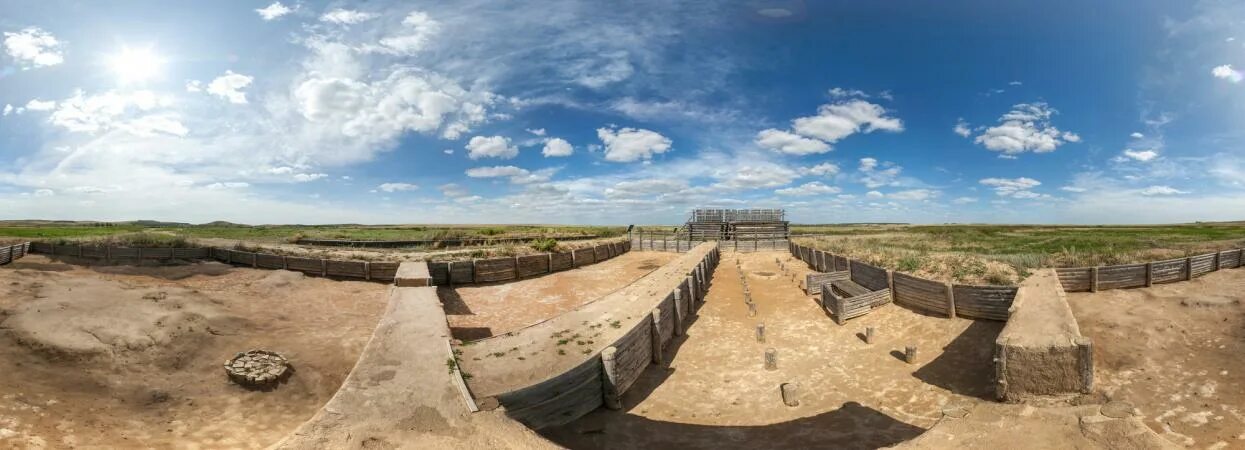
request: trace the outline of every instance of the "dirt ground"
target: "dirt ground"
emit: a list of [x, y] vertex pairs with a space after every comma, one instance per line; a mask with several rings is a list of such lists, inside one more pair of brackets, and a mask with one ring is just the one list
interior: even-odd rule
[[[262, 448], [275, 442], [315, 413], [335, 392], [353, 366], [385, 306], [388, 287], [384, 284], [309, 278], [294, 272], [244, 269], [213, 263], [152, 267], [70, 265], [33, 254], [0, 269], [0, 448]], [[290, 359], [296, 372], [287, 382], [269, 392], [249, 391], [228, 382], [221, 365], [236, 352], [260, 347], [280, 352]]]
[[438, 293], [443, 302], [454, 338], [466, 340], [480, 339], [517, 330], [559, 315], [628, 285], [676, 258], [678, 253], [654, 252], [628, 252], [609, 260], [569, 270], [517, 281], [455, 288], [440, 287]]
[[[651, 366], [625, 396], [623, 411], [600, 409], [571, 424], [541, 431], [542, 435], [569, 448], [877, 448], [905, 441], [922, 433], [942, 416], [943, 405], [971, 405], [993, 396], [993, 342], [1004, 323], [927, 316], [890, 304], [840, 327], [820, 309], [813, 297], [805, 295], [791, 276], [802, 278], [807, 269], [783, 251], [745, 254], [726, 253], [715, 272], [705, 304], [692, 319], [686, 335], [675, 339], [667, 350], [668, 368]], [[780, 392], [781, 383], [800, 383], [799, 406], [785, 407]], [[740, 260], [758, 310], [755, 318], [749, 316], [736, 259]], [[764, 370], [764, 350], [777, 349], [778, 370]], [[900, 358], [905, 346], [918, 346], [917, 363], [909, 365]], [[874, 344], [867, 344], [861, 339], [866, 326], [876, 328]], [[766, 342], [756, 342], [756, 325], [765, 324]], [[791, 272], [785, 272], [774, 259], [779, 258]]]
[[1069, 294], [1069, 300], [1082, 332], [1093, 339], [1095, 351], [1096, 390], [1110, 398], [1130, 402], [1138, 408], [1150, 428], [1176, 444], [1199, 448], [1245, 448], [1245, 365], [1241, 361], [1245, 348], [1245, 269], [1229, 269], [1209, 274], [1192, 281], [1161, 285], [1149, 288]]

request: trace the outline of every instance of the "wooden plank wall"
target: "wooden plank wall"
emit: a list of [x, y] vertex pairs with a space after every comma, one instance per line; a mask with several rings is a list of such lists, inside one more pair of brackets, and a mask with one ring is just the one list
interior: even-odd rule
[[893, 272], [894, 288], [894, 299], [895, 303], [908, 307], [947, 316], [951, 311], [951, 304], [950, 293], [945, 283], [924, 279], [898, 272]]
[[1070, 292], [1081, 292], [1114, 289], [1144, 287], [1155, 284], [1175, 282], [1195, 278], [1217, 270], [1242, 267], [1245, 262], [1243, 249], [1234, 249], [1182, 258], [1158, 261], [1148, 263], [1076, 268], [1057, 268], [1056, 272], [1065, 291]]
[[435, 285], [456, 285], [510, 281], [569, 269], [607, 260], [630, 251], [632, 247], [630, 242], [613, 242], [562, 253], [547, 253], [522, 256], [447, 262], [429, 262], [429, 269]]
[[4, 247], [0, 247], [0, 265], [8, 264], [21, 258], [28, 253], [31, 243], [27, 242]]
[[1000, 286], [986, 286], [954, 285], [952, 289], [956, 316], [961, 317], [1005, 321], [1009, 319], [1009, 310], [1018, 291], [1018, 287]]
[[863, 287], [875, 291], [889, 288], [887, 270], [882, 268], [858, 261], [852, 260], [849, 264], [849, 270], [851, 273], [851, 280]]
[[[573, 369], [538, 383], [498, 395], [497, 399], [500, 405], [505, 407], [507, 415], [534, 429], [538, 429], [568, 423], [602, 406], [605, 393], [602, 361], [599, 352]], [[661, 349], [667, 347], [674, 338], [674, 292], [680, 292], [679, 297], [690, 310], [695, 304], [685, 280], [656, 304], [655, 308], [661, 311], [661, 322], [654, 324], [651, 313], [647, 314], [612, 345], [616, 350], [615, 364], [618, 383], [617, 390], [620, 395], [632, 387], [653, 360], [653, 336], [659, 337]], [[710, 275], [720, 256], [718, 251], [708, 253], [699, 265]], [[628, 251], [631, 247], [625, 246], [618, 251]], [[685, 314], [684, 321], [692, 314]]]

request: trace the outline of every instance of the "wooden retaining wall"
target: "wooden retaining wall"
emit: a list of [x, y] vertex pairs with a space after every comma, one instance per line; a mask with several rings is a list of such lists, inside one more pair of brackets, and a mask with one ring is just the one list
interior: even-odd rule
[[0, 247], [0, 265], [3, 265], [11, 263], [24, 256], [30, 252], [31, 243], [27, 242], [4, 247]]
[[[1008, 321], [1010, 309], [1018, 288], [1007, 286], [988, 286], [954, 285], [942, 282], [924, 279], [903, 273], [888, 271], [882, 268], [834, 254], [791, 243], [787, 246], [789, 252], [819, 273], [809, 274], [806, 278], [805, 285], [807, 290], [824, 277], [833, 277], [835, 272], [849, 271], [851, 280], [864, 287], [874, 291], [888, 290], [889, 300], [909, 308], [944, 316], [1003, 321]], [[1087, 273], [1071, 271], [1060, 275], [1061, 280], [1066, 277], [1065, 283], [1082, 283]], [[851, 304], [833, 305], [850, 310]]]
[[[654, 355], [661, 355], [675, 337], [680, 324], [675, 320], [681, 320], [686, 322], [704, 294], [703, 288], [696, 286], [698, 277], [710, 277], [720, 257], [720, 252], [716, 249], [709, 252], [679, 285], [657, 302], [654, 309], [659, 317], [656, 321], [653, 313], [647, 314], [610, 346], [614, 349], [613, 372], [607, 374], [600, 352], [572, 369], [541, 382], [495, 396], [498, 404], [505, 407], [507, 416], [537, 430], [570, 422], [603, 405], [608, 406], [633, 386], [648, 366], [663, 358]], [[615, 251], [625, 251], [626, 247], [617, 247]]]
[[[782, 251], [790, 245], [789, 241], [785, 239], [773, 239], [771, 240], [741, 240], [719, 241], [719, 249], [723, 251], [747, 253], [762, 251]], [[704, 241], [691, 241], [684, 239], [643, 239], [637, 236], [632, 238], [631, 243], [635, 249], [645, 251], [686, 252]]]
[[1217, 270], [1242, 267], [1245, 263], [1245, 249], [1235, 249], [1175, 259], [1136, 264], [1074, 268], [1059, 268], [1055, 270], [1064, 292], [1095, 292], [1100, 290], [1145, 287], [1157, 284], [1189, 280]]
[[210, 259], [210, 248], [144, 248], [68, 245], [55, 245], [48, 243], [34, 242], [29, 244], [29, 252], [59, 256], [64, 256], [111, 260], [140, 259]]
[[622, 241], [602, 244], [569, 252], [495, 258], [448, 262], [428, 262], [433, 284], [439, 286], [499, 282], [526, 278], [569, 269], [607, 260], [630, 251], [632, 247], [631, 242]]

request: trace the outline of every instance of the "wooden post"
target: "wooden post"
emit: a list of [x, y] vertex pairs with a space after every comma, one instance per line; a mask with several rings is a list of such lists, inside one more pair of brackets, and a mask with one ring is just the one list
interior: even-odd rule
[[664, 359], [663, 352], [663, 344], [661, 340], [660, 324], [661, 320], [661, 312], [660, 308], [654, 308], [651, 313], [651, 326], [652, 362], [659, 365], [663, 363]]
[[605, 407], [614, 410], [622, 409], [621, 394], [618, 390], [618, 384], [619, 380], [616, 365], [616, 355], [617, 349], [611, 346], [604, 349], [601, 354], [603, 374], [603, 401]]
[[1098, 282], [1099, 268], [1095, 266], [1090, 268], [1090, 292], [1098, 292]]
[[948, 308], [947, 310], [948, 318], [955, 318], [957, 314], [956, 311], [956, 304], [955, 300], [953, 287], [951, 283], [944, 283], [947, 300]]
[[916, 359], [917, 351], [917, 346], [907, 346], [905, 349], [905, 361], [909, 364], [914, 364]]
[[681, 289], [677, 286], [672, 293], [673, 309], [675, 316], [673, 331], [673, 336], [682, 336], [684, 333], [683, 326], [688, 314], [684, 307], [681, 297]]
[[288, 270], [289, 266], [288, 261], [288, 256], [284, 256], [280, 257], [282, 258], [282, 269], [284, 270]]
[[792, 407], [799, 406], [800, 403], [798, 399], [799, 385], [798, 383], [784, 383], [780, 385], [780, 389], [783, 401], [786, 406]]
[[766, 348], [764, 355], [764, 366], [766, 370], [772, 371], [777, 369], [777, 350], [773, 348]]
[[327, 260], [322, 259], [320, 260], [321, 264], [321, 276], [327, 276]]
[[865, 332], [865, 342], [868, 344], [872, 344], [874, 340], [875, 331], [875, 327], [866, 327]]
[[[370, 262], [366, 261], [364, 261], [364, 279], [370, 281], [371, 277]], [[448, 269], [448, 264], [447, 267]]]
[[763, 343], [766, 341], [765, 334], [765, 327], [763, 323], [756, 325], [756, 336], [757, 342]]
[[1153, 287], [1153, 262], [1147, 262], [1145, 265], [1146, 274], [1145, 275], [1145, 287]]
[[1212, 271], [1217, 271], [1219, 270], [1220, 262], [1220, 253], [1221, 252], [1217, 251], [1214, 253]]
[[1188, 258], [1185, 258], [1185, 281], [1188, 281], [1192, 279], [1192, 257]]

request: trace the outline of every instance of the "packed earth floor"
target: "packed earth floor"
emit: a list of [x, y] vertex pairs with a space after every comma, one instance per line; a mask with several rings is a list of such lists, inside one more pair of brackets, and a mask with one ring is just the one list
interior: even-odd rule
[[[0, 448], [262, 448], [276, 442], [312, 416], [335, 393], [355, 363], [385, 307], [387, 284], [304, 277], [301, 273], [237, 268], [212, 262], [153, 267], [66, 264], [35, 254], [0, 268]], [[237, 352], [253, 349], [275, 350], [290, 360], [294, 374], [270, 392], [248, 390], [228, 381], [222, 365]]]
[[[944, 406], [965, 406], [992, 398], [993, 342], [1004, 323], [928, 316], [891, 304], [839, 327], [817, 304], [815, 297], [804, 294], [798, 283], [809, 270], [784, 252], [725, 253], [715, 272], [706, 299], [689, 324], [685, 336], [675, 338], [666, 351], [668, 367], [651, 366], [625, 397], [622, 411], [600, 409], [570, 424], [541, 431], [542, 435], [568, 448], [878, 448], [902, 442], [921, 434], [941, 417]], [[781, 383], [800, 383], [799, 406], [785, 406], [780, 394]], [[757, 312], [750, 317], [739, 272], [744, 272]], [[764, 369], [764, 352], [768, 347], [777, 350], [777, 371]], [[919, 347], [915, 365], [901, 359], [905, 346]], [[862, 338], [865, 327], [875, 327], [875, 342], [867, 345]], [[765, 325], [765, 343], [756, 341], [756, 324]]]
[[1108, 398], [1132, 403], [1151, 429], [1177, 445], [1199, 448], [1245, 448], [1245, 365], [1240, 362], [1245, 352], [1245, 270], [1230, 269], [1211, 273], [1191, 281], [1160, 285], [1149, 288], [1111, 290], [1097, 293], [1071, 293], [1068, 298], [1082, 332], [1095, 341], [1096, 390]]
[[512, 282], [439, 288], [438, 295], [442, 300], [454, 338], [464, 340], [476, 340], [513, 331], [562, 314], [632, 283], [676, 258], [679, 254], [659, 252], [628, 252], [608, 260], [569, 270]]

